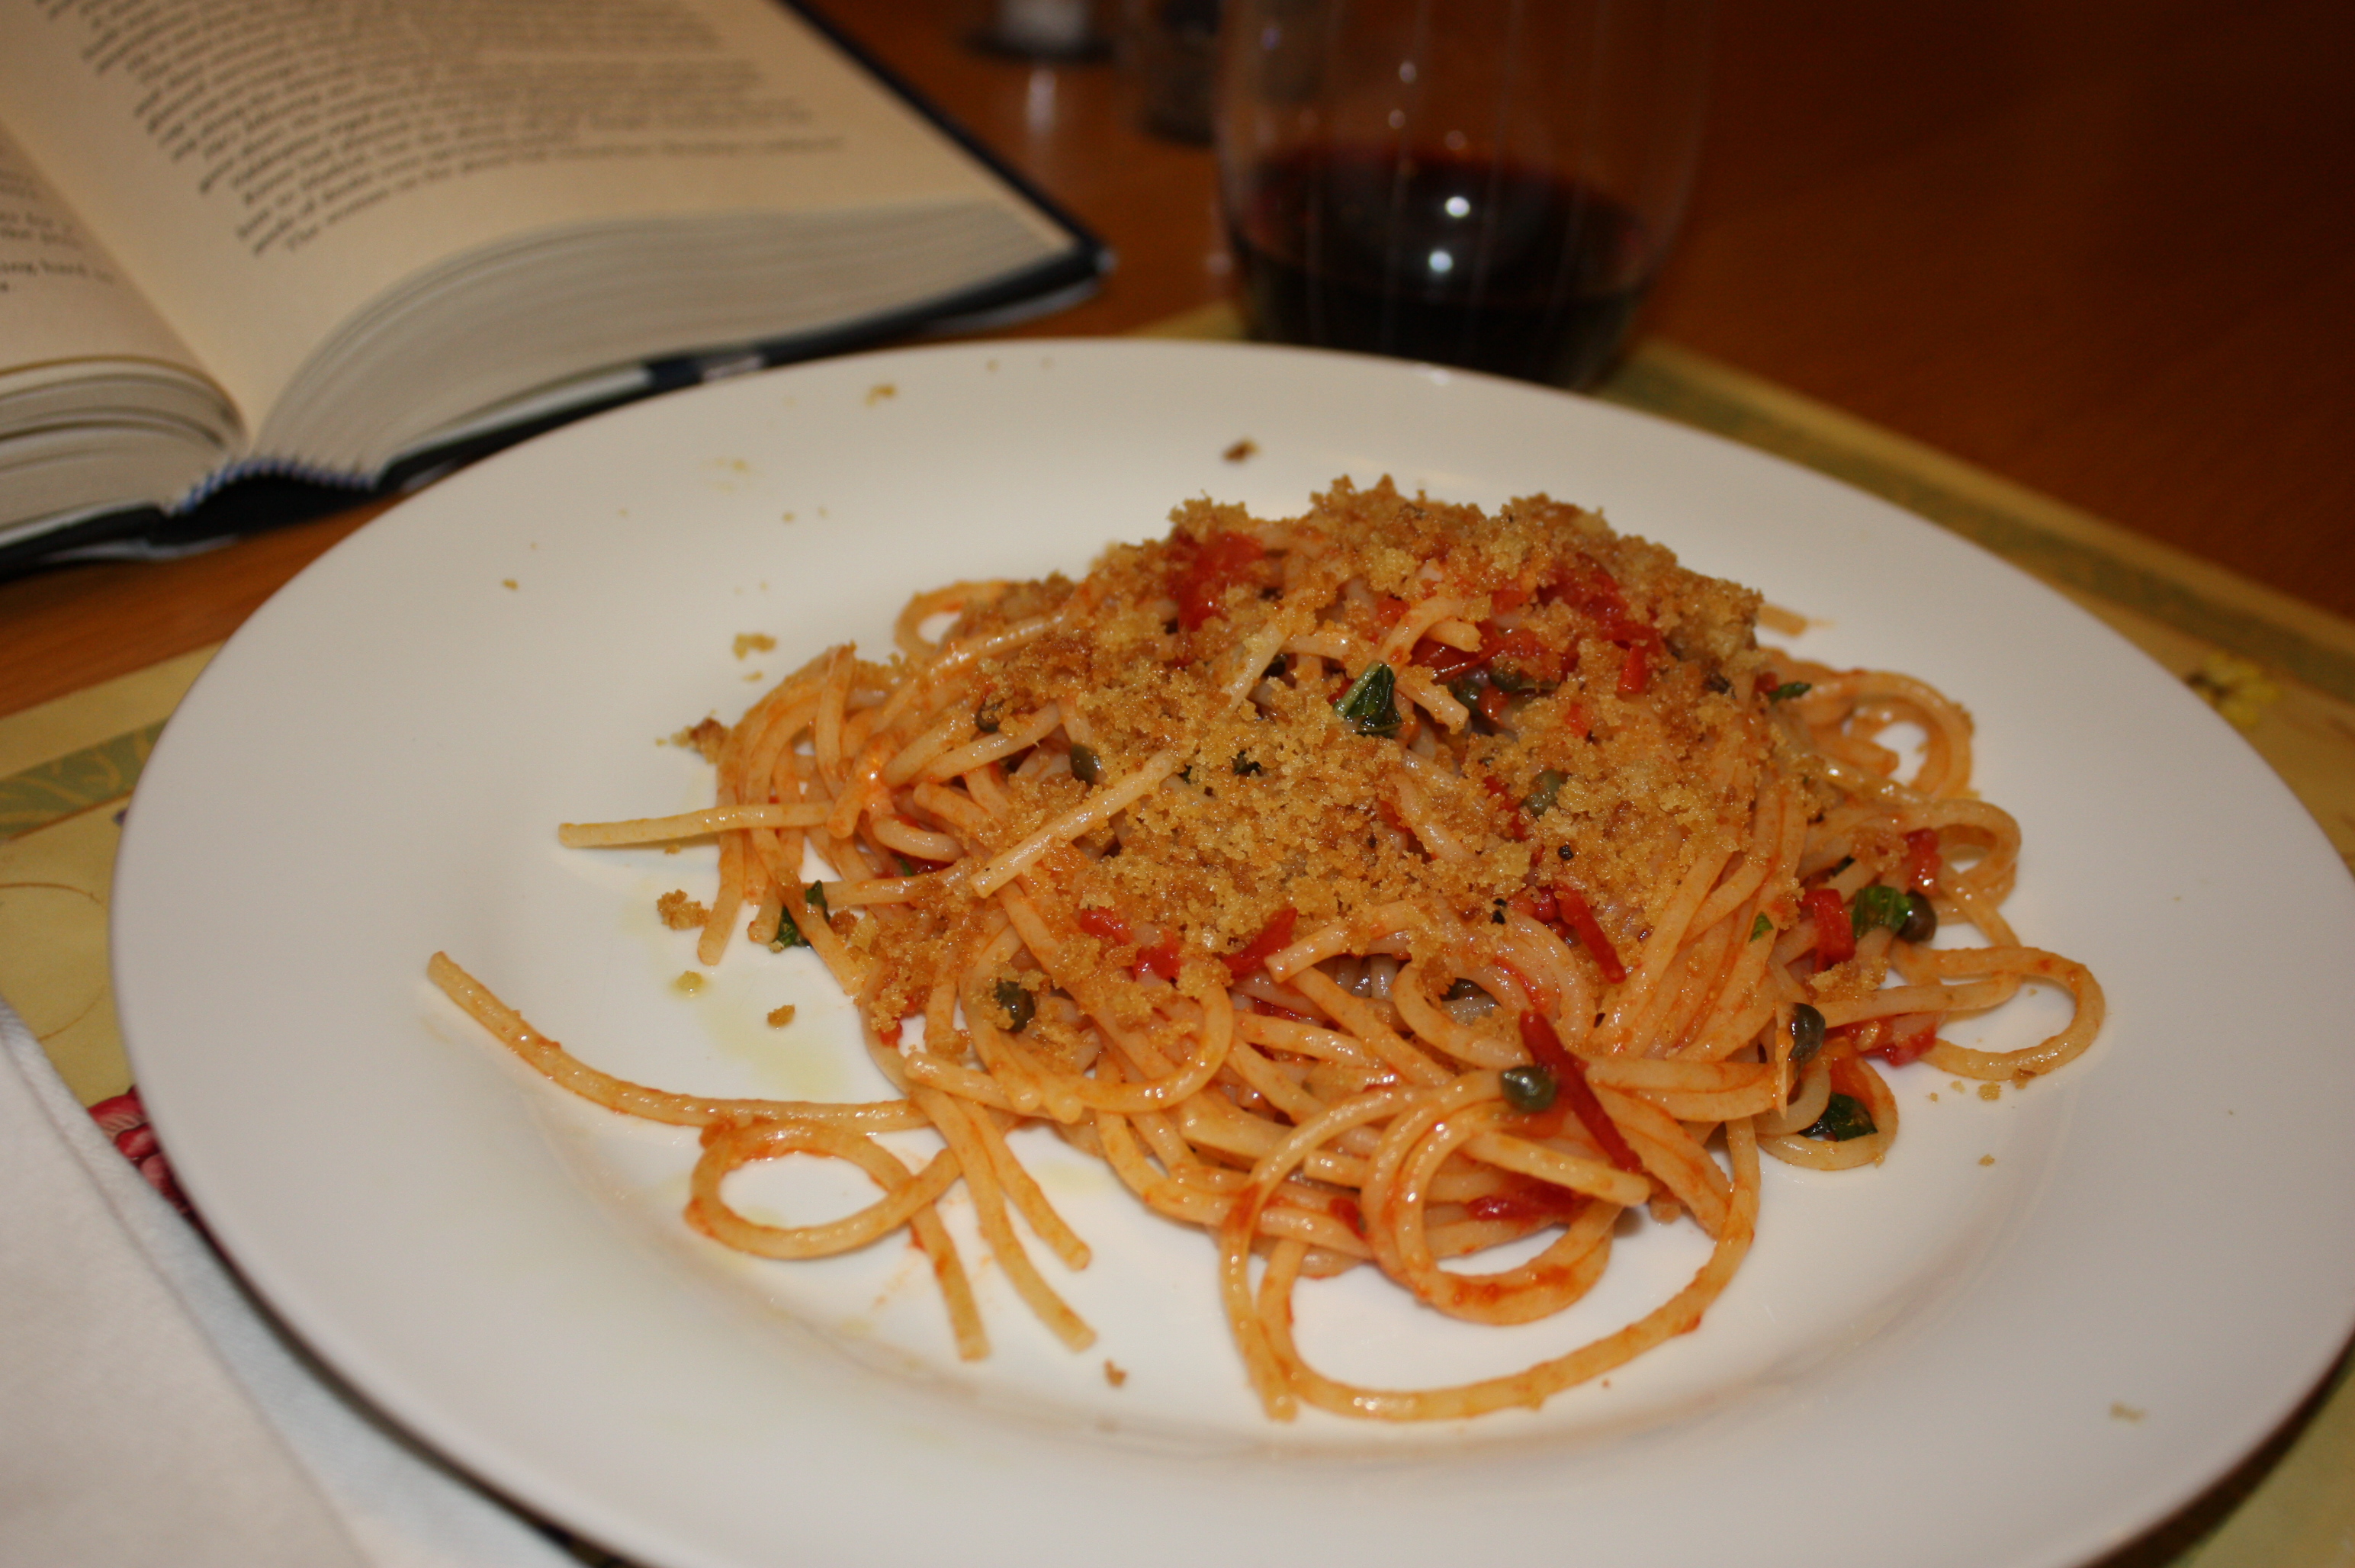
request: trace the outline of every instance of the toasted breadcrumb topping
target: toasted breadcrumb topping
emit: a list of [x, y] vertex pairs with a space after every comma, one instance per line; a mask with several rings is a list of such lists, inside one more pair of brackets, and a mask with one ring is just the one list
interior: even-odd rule
[[729, 728], [715, 718], [707, 717], [696, 724], [675, 732], [668, 738], [673, 745], [698, 752], [708, 763], [718, 765], [728, 739]]
[[667, 929], [680, 931], [698, 929], [709, 919], [709, 912], [706, 905], [691, 897], [682, 890], [674, 890], [659, 896], [655, 904], [657, 915]]
[[[1575, 890], [1620, 951], [1633, 951], [1694, 857], [1742, 841], [1778, 727], [1766, 717], [1753, 591], [1682, 569], [1666, 548], [1614, 532], [1598, 515], [1536, 495], [1491, 514], [1342, 480], [1299, 517], [1268, 520], [1203, 499], [1178, 507], [1167, 539], [1112, 547], [1081, 582], [1057, 577], [1015, 586], [968, 606], [944, 640], [961, 643], [1058, 611], [1060, 628], [973, 667], [954, 697], [973, 713], [956, 745], [1058, 704], [1070, 741], [1042, 743], [1004, 782], [1004, 815], [967, 814], [966, 827], [994, 855], [1081, 804], [1092, 786], [1078, 772], [1107, 782], [1171, 747], [1187, 758], [1183, 769], [1056, 862], [1074, 904], [1117, 912], [1141, 945], [1175, 933], [1189, 952], [1232, 953], [1289, 907], [1302, 929], [1406, 899], [1476, 927], [1502, 918], [1503, 901], [1542, 888]], [[944, 880], [909, 907], [926, 932], [896, 932], [871, 1008], [879, 1020], [913, 1009], [974, 907]], [[1403, 616], [1430, 616], [1434, 599], [1455, 606], [1409, 646], [1393, 650], [1396, 729], [1374, 733], [1336, 709]], [[1288, 647], [1233, 700], [1239, 655], [1270, 630]], [[1446, 695], [1451, 654], [1487, 665]], [[897, 668], [868, 666], [860, 682], [888, 683]], [[1106, 942], [1107, 964], [1135, 957]], [[1053, 748], [1083, 742], [1090, 758]]]

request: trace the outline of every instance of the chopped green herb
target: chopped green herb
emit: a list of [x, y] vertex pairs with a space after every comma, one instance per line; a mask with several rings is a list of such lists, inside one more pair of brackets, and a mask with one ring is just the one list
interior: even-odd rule
[[1036, 1002], [1029, 991], [1015, 980], [1009, 978], [997, 981], [994, 992], [995, 999], [1004, 1014], [1003, 1027], [1009, 1032], [1020, 1033], [1036, 1015]]
[[1231, 766], [1233, 773], [1239, 776], [1255, 776], [1263, 774], [1264, 771], [1262, 765], [1251, 758], [1248, 753], [1239, 752], [1233, 759]]
[[1754, 920], [1749, 940], [1754, 942], [1769, 934], [1774, 928], [1772, 919], [1762, 912]]
[[1803, 696], [1811, 689], [1811, 683], [1801, 681], [1790, 681], [1778, 686], [1769, 693], [1769, 702], [1780, 702]]
[[[781, 951], [811, 945], [787, 912], [781, 911], [774, 936], [770, 944], [772, 951]], [[821, 881], [813, 881], [805, 888], [805, 903], [817, 912], [821, 918], [826, 918], [828, 913]]]
[[1835, 1093], [1831, 1096], [1821, 1117], [1801, 1133], [1801, 1136], [1829, 1141], [1842, 1141], [1873, 1135], [1878, 1130], [1870, 1114], [1860, 1103], [1847, 1094]]
[[1859, 890], [1851, 905], [1851, 930], [1859, 938], [1876, 926], [1885, 926], [1894, 931], [1905, 924], [1908, 914], [1906, 896], [1902, 890], [1877, 883]]
[[1825, 1042], [1827, 1023], [1821, 1011], [1809, 1004], [1801, 1003], [1795, 1007], [1790, 1026], [1792, 1047], [1789, 1061], [1794, 1067], [1803, 1066], [1819, 1053]]
[[1514, 1111], [1529, 1114], [1543, 1112], [1554, 1104], [1558, 1093], [1558, 1083], [1554, 1071], [1541, 1064], [1514, 1066], [1499, 1073], [1504, 1099]]
[[1460, 977], [1452, 982], [1443, 997], [1443, 1000], [1449, 1001], [1480, 1000], [1493, 1001], [1491, 995], [1476, 982], [1468, 978]]
[[1546, 769], [1538, 775], [1533, 790], [1523, 803], [1524, 809], [1533, 817], [1540, 817], [1553, 806], [1562, 786], [1567, 781], [1567, 775], [1559, 770]]
[[1102, 763], [1096, 752], [1086, 745], [1075, 744], [1071, 748], [1069, 759], [1071, 773], [1083, 784], [1093, 785], [1101, 782]]
[[1375, 662], [1356, 679], [1335, 706], [1336, 712], [1344, 722], [1359, 734], [1387, 736], [1394, 734], [1403, 722], [1395, 704], [1395, 673], [1386, 663]]

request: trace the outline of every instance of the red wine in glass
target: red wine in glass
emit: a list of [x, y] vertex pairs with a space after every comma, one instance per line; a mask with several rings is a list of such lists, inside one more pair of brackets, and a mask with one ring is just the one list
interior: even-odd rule
[[1582, 386], [1599, 375], [1623, 336], [1655, 268], [1656, 250], [1640, 220], [1625, 208], [1583, 185], [1507, 164], [1346, 148], [1314, 148], [1273, 158], [1251, 170], [1229, 221], [1246, 308], [1263, 335], [1285, 342], [1368, 351], [1475, 368], [1562, 386]]

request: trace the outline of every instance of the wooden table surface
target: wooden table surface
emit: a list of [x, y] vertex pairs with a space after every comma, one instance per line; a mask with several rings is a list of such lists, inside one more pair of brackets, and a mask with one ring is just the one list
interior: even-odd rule
[[[1711, 132], [1686, 231], [1641, 326], [2335, 611], [2355, 617], [2355, 8], [2339, 0], [2028, 0], [1892, 6], [1872, 0], [1724, 0]], [[1098, 297], [1020, 332], [1117, 334], [1222, 298], [1229, 283], [1209, 151], [1153, 139], [1129, 125], [1120, 81], [1109, 65], [1046, 67], [975, 53], [962, 42], [980, 0], [830, 0], [830, 14], [1113, 242], [1121, 263]], [[368, 507], [178, 562], [76, 565], [0, 584], [0, 712], [11, 711], [225, 636], [281, 582], [370, 514]]]

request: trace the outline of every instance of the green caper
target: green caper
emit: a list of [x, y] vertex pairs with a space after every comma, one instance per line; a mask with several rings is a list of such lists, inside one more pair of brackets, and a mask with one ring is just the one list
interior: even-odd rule
[[1794, 1067], [1804, 1065], [1817, 1055], [1824, 1046], [1827, 1026], [1823, 1014], [1812, 1005], [1802, 1003], [1794, 1008], [1790, 1029], [1792, 1047], [1789, 1060]]
[[1540, 817], [1555, 805], [1561, 790], [1567, 781], [1567, 775], [1561, 771], [1550, 768], [1542, 771], [1538, 776], [1531, 793], [1523, 803], [1523, 808], [1533, 817]]
[[1070, 764], [1072, 774], [1083, 784], [1093, 785], [1101, 781], [1102, 764], [1096, 752], [1089, 746], [1075, 744], [1070, 750]]
[[1558, 1094], [1558, 1082], [1552, 1069], [1540, 1064], [1516, 1066], [1503, 1070], [1499, 1075], [1504, 1097], [1508, 1105], [1517, 1112], [1532, 1114], [1545, 1111], [1552, 1105]]
[[1036, 1015], [1036, 1002], [1029, 991], [1014, 979], [998, 980], [995, 987], [995, 999], [1006, 1017], [1005, 1027], [1008, 1032], [1020, 1033]]
[[1917, 890], [1906, 893], [1903, 918], [1897, 929], [1898, 939], [1913, 944], [1927, 943], [1934, 937], [1938, 925], [1938, 916], [1934, 903], [1926, 895]]

